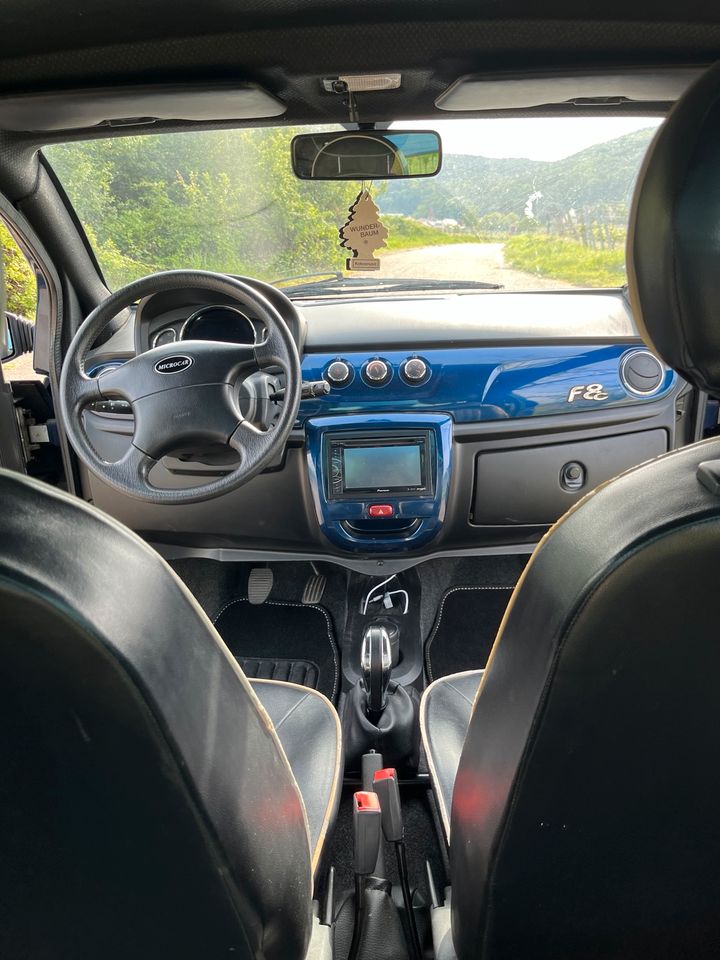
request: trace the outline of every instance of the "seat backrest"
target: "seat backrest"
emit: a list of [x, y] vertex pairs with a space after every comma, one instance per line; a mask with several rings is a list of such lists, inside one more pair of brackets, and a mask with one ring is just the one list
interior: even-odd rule
[[312, 889], [307, 819], [296, 784], [266, 712], [201, 610], [167, 565], [135, 535], [84, 503], [26, 478], [0, 470], [0, 897], [0, 956], [83, 960], [93, 958], [298, 958], [304, 955], [310, 931]]
[[474, 958], [672, 958], [716, 956], [720, 939], [720, 702], [720, 635], [718, 631], [717, 564], [720, 553], [720, 501], [695, 479], [699, 462], [720, 456], [720, 441], [711, 441], [644, 466], [605, 487], [564, 518], [537, 551], [516, 590], [481, 684], [455, 783], [451, 823], [453, 937], [459, 960]]
[[[516, 589], [479, 689], [455, 784], [451, 820], [452, 938], [459, 959], [536, 960], [715, 957], [720, 953], [720, 651], [717, 566], [720, 555], [720, 498], [701, 463], [720, 460], [720, 440], [710, 440], [672, 453], [633, 470], [591, 494], [562, 519], [539, 546]], [[628, 248], [632, 256], [631, 287], [635, 316], [655, 350], [697, 386], [720, 393], [720, 70], [713, 68], [679, 103], [656, 137], [637, 187]]]

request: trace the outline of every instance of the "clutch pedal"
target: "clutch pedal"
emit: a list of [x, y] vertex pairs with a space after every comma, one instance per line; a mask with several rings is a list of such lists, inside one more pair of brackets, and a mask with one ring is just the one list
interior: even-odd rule
[[249, 575], [248, 582], [248, 599], [251, 605], [262, 605], [268, 598], [272, 590], [274, 579], [272, 568], [266, 567], [264, 568], [252, 568]]

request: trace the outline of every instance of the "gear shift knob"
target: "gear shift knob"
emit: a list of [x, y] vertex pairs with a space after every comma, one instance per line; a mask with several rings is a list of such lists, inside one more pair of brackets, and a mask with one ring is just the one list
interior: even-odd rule
[[384, 626], [376, 624], [369, 624], [363, 636], [361, 655], [361, 668], [363, 683], [367, 697], [367, 713], [371, 716], [381, 714], [385, 707], [387, 700], [387, 690], [390, 678], [392, 662], [390, 638], [387, 630]]

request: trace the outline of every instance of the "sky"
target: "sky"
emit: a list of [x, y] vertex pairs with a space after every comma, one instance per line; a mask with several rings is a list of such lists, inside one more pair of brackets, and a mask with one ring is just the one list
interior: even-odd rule
[[657, 127], [661, 121], [658, 117], [574, 117], [570, 118], [486, 119], [462, 119], [392, 124], [391, 128], [432, 129], [440, 133], [444, 153], [477, 155], [496, 158], [525, 158], [537, 160], [559, 160], [595, 144], [612, 140], [637, 130]]

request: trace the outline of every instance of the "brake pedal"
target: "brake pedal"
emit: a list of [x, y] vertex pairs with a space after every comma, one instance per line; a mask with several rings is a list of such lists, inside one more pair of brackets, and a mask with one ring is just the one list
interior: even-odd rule
[[313, 575], [309, 577], [305, 585], [302, 598], [302, 604], [315, 605], [319, 604], [323, 596], [327, 582], [326, 576], [320, 573], [313, 563], [311, 564], [313, 571]]
[[271, 568], [267, 567], [265, 568], [253, 568], [250, 572], [248, 580], [248, 599], [251, 605], [262, 605], [268, 598], [272, 590], [274, 579], [274, 575]]

